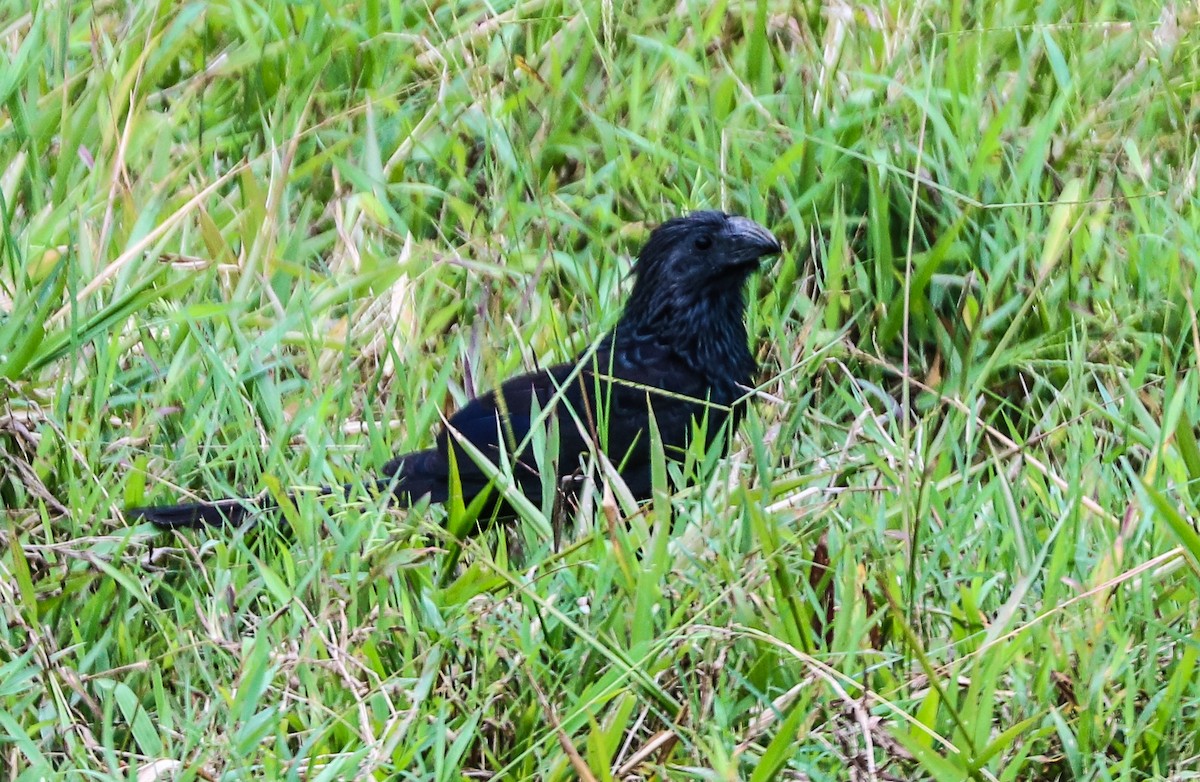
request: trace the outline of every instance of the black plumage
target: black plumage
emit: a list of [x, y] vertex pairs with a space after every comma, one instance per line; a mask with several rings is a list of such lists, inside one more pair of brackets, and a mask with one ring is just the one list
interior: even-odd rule
[[[750, 219], [705, 210], [665, 222], [653, 231], [634, 266], [635, 285], [616, 328], [574, 362], [514, 377], [491, 392], [477, 397], [452, 416], [431, 449], [399, 455], [384, 466], [379, 486], [391, 490], [403, 504], [427, 495], [433, 503], [448, 500], [452, 460], [467, 505], [492, 482], [462, 440], [493, 464], [507, 462], [519, 491], [537, 505], [544, 489], [541, 469], [526, 438], [533, 426], [554, 422], [558, 436], [555, 484], [577, 471], [593, 444], [611, 460], [635, 498], [646, 499], [651, 494], [651, 419], [656, 424], [667, 458], [681, 459], [695, 430], [705, 432], [709, 443], [738, 424], [755, 368], [744, 323], [746, 281], [764, 256], [780, 253], [780, 244], [770, 232]], [[218, 502], [135, 508], [127, 512], [167, 528], [239, 521], [251, 507], [247, 500], [223, 500]], [[513, 510], [493, 487], [482, 516], [513, 516]]]

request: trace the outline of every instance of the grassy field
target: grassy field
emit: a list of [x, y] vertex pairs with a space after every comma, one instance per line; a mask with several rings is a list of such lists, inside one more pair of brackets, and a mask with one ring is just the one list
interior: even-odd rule
[[[1200, 238], [1200, 17], [1193, 3], [838, 3], [751, 0], [314, 3], [0, 3], [0, 780], [241, 779], [1147, 780], [1200, 778], [1200, 331], [1195, 306]], [[788, 250], [753, 279], [749, 328], [762, 367], [760, 395], [730, 454], [672, 468], [702, 481], [638, 511], [599, 493], [556, 544], [545, 511], [457, 547], [443, 530], [444, 509], [391, 510], [375, 500], [324, 504], [311, 494], [249, 528], [163, 534], [123, 518], [126, 506], [351, 481], [398, 451], [429, 445], [441, 415], [514, 371], [571, 357], [616, 321], [635, 250], [655, 223], [694, 208], [725, 208], [769, 225]]]

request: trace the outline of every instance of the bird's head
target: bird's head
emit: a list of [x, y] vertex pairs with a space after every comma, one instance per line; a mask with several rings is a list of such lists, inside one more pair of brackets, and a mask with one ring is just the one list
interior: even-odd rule
[[688, 329], [712, 321], [740, 324], [745, 309], [744, 290], [746, 280], [758, 268], [763, 257], [781, 252], [779, 241], [766, 229], [752, 220], [715, 211], [700, 211], [665, 222], [654, 230], [640, 253], [633, 270], [636, 280], [623, 316], [626, 331], [652, 329], [657, 331]]
[[653, 231], [634, 265], [635, 284], [616, 331], [618, 338], [635, 342], [648, 336], [671, 345], [673, 349], [704, 365], [726, 364], [736, 369], [738, 377], [747, 378], [753, 365], [746, 343], [744, 290], [747, 279], [759, 267], [762, 257], [781, 253], [780, 243], [769, 231], [752, 220], [715, 211], [701, 211], [667, 221]]
[[637, 277], [636, 288], [648, 287], [659, 288], [665, 287], [702, 294], [717, 289], [724, 291], [732, 287], [740, 288], [750, 274], [758, 268], [762, 257], [781, 253], [779, 241], [766, 229], [750, 219], [714, 211], [699, 211], [666, 222], [655, 229], [640, 253], [633, 271]]

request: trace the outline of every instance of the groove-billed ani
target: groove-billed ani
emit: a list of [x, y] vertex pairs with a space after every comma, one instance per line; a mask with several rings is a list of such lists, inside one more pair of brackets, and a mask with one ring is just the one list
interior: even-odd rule
[[[635, 285], [616, 328], [574, 362], [514, 377], [495, 390], [475, 399], [452, 416], [431, 449], [400, 455], [384, 465], [378, 486], [393, 491], [397, 500], [406, 504], [428, 495], [433, 503], [447, 501], [451, 487], [452, 457], [466, 505], [489, 487], [489, 478], [462, 440], [493, 464], [508, 462], [517, 488], [537, 506], [544, 482], [527, 440], [532, 426], [546, 426], [553, 416], [558, 437], [555, 485], [578, 470], [581, 457], [593, 444], [613, 462], [635, 498], [646, 499], [651, 495], [651, 412], [667, 458], [680, 459], [695, 431], [704, 431], [709, 444], [718, 436], [726, 437], [725, 422], [736, 428], [755, 369], [744, 323], [744, 285], [763, 257], [782, 251], [772, 233], [749, 219], [703, 210], [666, 222], [653, 231], [634, 266]], [[233, 499], [214, 502], [135, 508], [127, 512], [166, 528], [239, 521], [254, 507], [251, 500]], [[515, 515], [493, 485], [482, 517]]]

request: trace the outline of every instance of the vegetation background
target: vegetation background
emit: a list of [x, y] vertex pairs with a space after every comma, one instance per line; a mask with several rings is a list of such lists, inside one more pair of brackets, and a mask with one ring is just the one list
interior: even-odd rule
[[[1195, 4], [1167, 2], [787, 2], [783, 0], [306, 2], [0, 2], [0, 713], [0, 778], [12, 780], [221, 779], [1190, 779], [1200, 774], [1200, 584], [1197, 297], [1200, 45]], [[749, 325], [763, 370], [760, 396], [728, 459], [696, 458], [704, 483], [636, 513], [602, 493], [556, 548], [544, 510], [454, 550], [440, 509], [409, 513], [368, 501], [324, 505], [311, 495], [248, 528], [165, 535], [123, 519], [125, 505], [350, 481], [398, 450], [427, 445], [441, 413], [517, 370], [572, 356], [617, 319], [634, 251], [655, 222], [694, 208], [723, 208], [767, 223], [789, 250], [755, 279]]]

